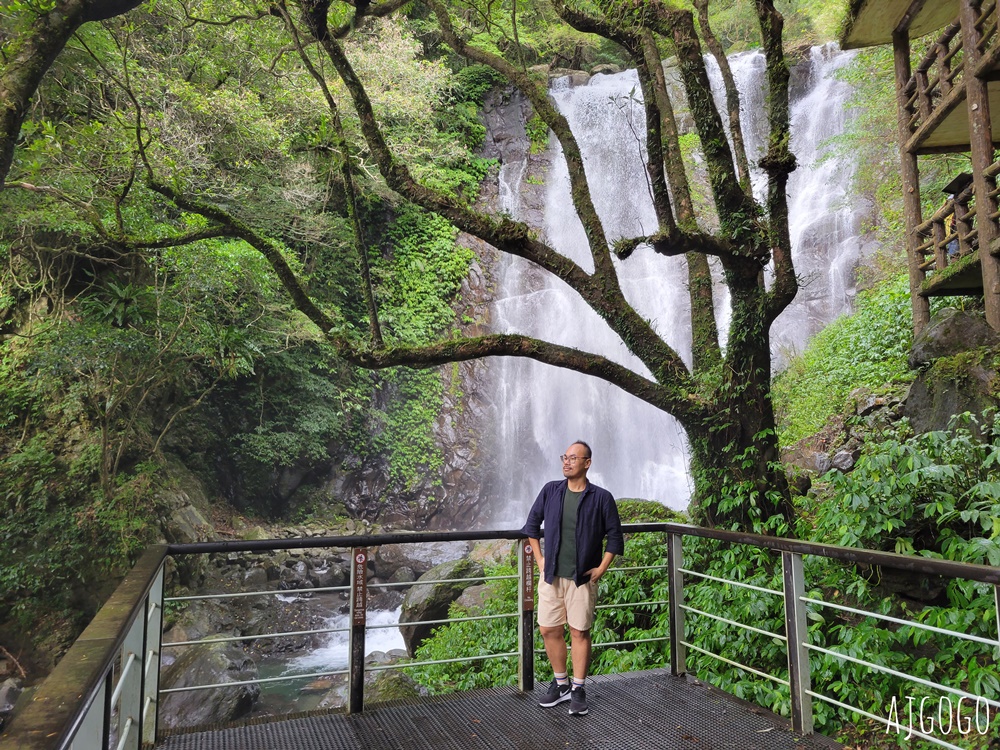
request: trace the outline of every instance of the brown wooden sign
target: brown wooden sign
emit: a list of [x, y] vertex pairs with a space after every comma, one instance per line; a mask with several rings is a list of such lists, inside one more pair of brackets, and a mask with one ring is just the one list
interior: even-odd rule
[[529, 542], [525, 540], [522, 544], [522, 554], [524, 562], [524, 575], [522, 581], [522, 610], [527, 611], [533, 611], [534, 607], [535, 585], [535, 571], [533, 551]]
[[364, 625], [366, 621], [367, 577], [367, 548], [354, 548], [353, 552], [352, 599], [351, 611], [352, 611], [352, 625]]

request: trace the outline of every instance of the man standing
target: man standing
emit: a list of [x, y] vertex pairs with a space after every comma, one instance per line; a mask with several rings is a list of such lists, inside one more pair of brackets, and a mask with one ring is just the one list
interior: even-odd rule
[[[577, 441], [572, 444], [561, 458], [564, 480], [548, 482], [536, 498], [522, 531], [527, 535], [540, 570], [538, 620], [546, 651], [554, 672], [554, 679], [539, 705], [548, 707], [570, 700], [569, 715], [585, 715], [589, 711], [585, 691], [585, 682], [591, 654], [591, 629], [594, 618], [597, 583], [607, 570], [615, 556], [624, 553], [624, 541], [617, 506], [610, 492], [587, 481], [587, 473], [591, 465], [592, 451], [585, 442]], [[565, 625], [569, 626], [572, 648], [572, 685], [567, 674]], [[544, 553], [540, 542], [544, 537]]]

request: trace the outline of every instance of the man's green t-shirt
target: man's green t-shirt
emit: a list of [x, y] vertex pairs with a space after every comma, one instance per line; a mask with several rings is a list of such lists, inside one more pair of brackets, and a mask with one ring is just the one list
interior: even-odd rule
[[560, 541], [555, 572], [556, 577], [574, 579], [576, 574], [576, 529], [579, 501], [583, 491], [577, 492], [570, 491], [567, 486], [564, 497], [561, 525]]

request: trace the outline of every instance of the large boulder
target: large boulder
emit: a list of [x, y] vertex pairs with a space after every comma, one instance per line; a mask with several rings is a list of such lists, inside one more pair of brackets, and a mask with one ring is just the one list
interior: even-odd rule
[[437, 565], [466, 557], [471, 549], [471, 543], [462, 541], [449, 542], [392, 544], [381, 546], [376, 549], [373, 556], [375, 575], [384, 579], [389, 579], [401, 568], [409, 568], [418, 575], [424, 574]]
[[1000, 344], [1000, 337], [988, 324], [982, 314], [960, 311], [953, 308], [945, 308], [934, 315], [929, 322], [914, 339], [909, 357], [910, 368], [917, 369], [941, 357], [948, 357], [985, 347], [992, 347]]
[[[250, 714], [261, 692], [257, 685], [232, 685], [234, 686], [166, 694], [161, 699], [159, 713], [160, 726], [165, 729], [200, 726], [235, 720]], [[164, 689], [210, 684], [233, 683], [256, 679], [258, 674], [256, 665], [239, 646], [231, 643], [207, 641], [187, 648], [161, 675], [160, 687]]]
[[920, 373], [911, 386], [906, 400], [904, 413], [917, 433], [946, 429], [953, 415], [969, 411], [977, 414], [997, 405], [997, 371], [994, 365], [1000, 346], [1000, 335], [989, 326], [982, 315], [949, 308], [938, 312], [915, 338], [909, 359], [911, 367], [920, 368]]
[[399, 620], [401, 632], [408, 654], [412, 657], [421, 643], [428, 638], [436, 626], [424, 624], [422, 622], [446, 619], [451, 603], [460, 597], [465, 590], [478, 581], [472, 580], [421, 584], [420, 581], [445, 581], [449, 579], [474, 579], [483, 575], [483, 566], [478, 563], [464, 558], [443, 563], [432, 568], [420, 578], [407, 594], [403, 603]]

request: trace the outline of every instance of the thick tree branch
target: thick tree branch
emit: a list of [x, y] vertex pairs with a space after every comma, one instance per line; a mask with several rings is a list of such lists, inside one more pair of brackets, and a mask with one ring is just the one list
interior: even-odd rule
[[768, 173], [768, 219], [769, 241], [774, 262], [775, 281], [768, 300], [767, 314], [771, 322], [790, 304], [797, 292], [798, 286], [792, 257], [787, 196], [787, 183], [789, 175], [796, 167], [796, 160], [790, 149], [789, 69], [784, 56], [782, 40], [783, 19], [771, 0], [755, 0], [765, 54], [769, 93], [769, 106], [768, 110], [770, 133], [768, 151], [759, 164]]
[[693, 418], [701, 414], [706, 405], [693, 395], [657, 383], [639, 375], [630, 369], [598, 355], [524, 336], [509, 334], [497, 334], [480, 337], [456, 339], [418, 347], [391, 347], [378, 351], [345, 354], [348, 360], [364, 367], [374, 369], [401, 366], [424, 368], [455, 362], [495, 356], [525, 357], [543, 363], [597, 377], [618, 386], [628, 393], [681, 419]]
[[619, 258], [626, 259], [641, 245], [649, 245], [656, 252], [667, 257], [676, 257], [691, 252], [718, 257], [725, 260], [741, 257], [731, 242], [700, 232], [685, 232], [677, 229], [670, 233], [661, 233], [640, 237], [619, 239], [614, 244], [614, 252]]
[[32, 23], [13, 37], [6, 45], [6, 56], [0, 68], [0, 189], [2, 189], [11, 166], [16, 142], [30, 102], [42, 79], [69, 39], [82, 24], [89, 21], [100, 20], [124, 13], [138, 6], [142, 0], [60, 0], [55, 3], [51, 10], [39, 13]]
[[757, 221], [758, 207], [751, 197], [747, 196], [740, 187], [730, 146], [711, 92], [710, 82], [691, 12], [670, 10], [656, 2], [656, 13], [649, 16], [655, 31], [673, 38], [687, 95], [708, 167], [710, 181], [723, 234], [732, 239], [741, 254], [762, 259], [766, 256], [766, 246], [762, 252]]

